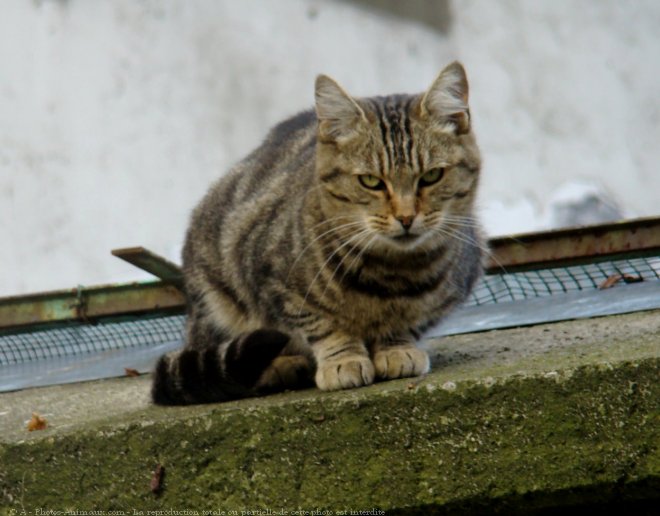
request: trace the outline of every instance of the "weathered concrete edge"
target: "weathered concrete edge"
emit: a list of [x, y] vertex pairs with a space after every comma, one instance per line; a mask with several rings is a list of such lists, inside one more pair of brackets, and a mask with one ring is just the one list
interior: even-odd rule
[[[90, 510], [176, 509], [211, 510], [322, 508], [333, 510], [381, 508], [391, 514], [399, 511], [478, 512], [486, 507], [515, 512], [570, 505], [647, 501], [660, 494], [660, 359], [656, 357], [609, 365], [593, 365], [541, 375], [511, 377], [502, 381], [462, 381], [442, 384], [430, 378], [419, 384], [398, 382], [399, 388], [340, 398], [322, 396], [275, 404], [258, 404], [240, 411], [213, 407], [197, 414], [173, 411], [171, 420], [159, 418], [158, 424], [149, 418], [21, 443], [0, 445], [0, 493], [3, 507]], [[156, 497], [149, 489], [152, 468], [158, 463], [165, 467], [166, 475], [162, 493]]]
[[[414, 380], [415, 384], [475, 381], [490, 383], [521, 374], [535, 376], [571, 370], [583, 365], [612, 364], [660, 356], [660, 310], [646, 312], [504, 330], [499, 330], [434, 339], [426, 341], [433, 366], [430, 374]], [[125, 422], [157, 422], [174, 417], [183, 418], [205, 414], [212, 410], [241, 411], [261, 406], [322, 399], [327, 403], [351, 400], [389, 391], [400, 392], [410, 381], [383, 382], [364, 388], [323, 394], [315, 389], [207, 406], [191, 406], [176, 410], [154, 409], [149, 400], [150, 377], [143, 376], [138, 378], [119, 378], [22, 390], [0, 394], [0, 443], [17, 444], [27, 440], [38, 440], [97, 428], [101, 425], [120, 425]], [[35, 411], [47, 417], [49, 424], [44, 432], [27, 432], [25, 427], [31, 413]], [[122, 364], [132, 367], [133, 363]]]

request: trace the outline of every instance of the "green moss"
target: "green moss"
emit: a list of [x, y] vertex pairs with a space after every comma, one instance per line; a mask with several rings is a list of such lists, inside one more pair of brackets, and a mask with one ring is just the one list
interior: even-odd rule
[[[244, 410], [228, 410], [222, 405], [198, 414], [176, 409], [156, 424], [144, 424], [144, 414], [136, 422], [0, 447], [0, 488], [2, 507], [124, 511], [160, 509], [231, 510], [252, 509], [383, 509], [389, 514], [418, 511], [479, 511], [486, 507], [513, 512], [553, 506], [652, 498], [660, 485], [660, 389], [658, 378], [660, 359], [650, 359], [611, 367], [582, 367], [568, 374], [533, 377], [516, 377], [500, 382], [458, 382], [455, 390], [445, 390], [430, 377], [412, 387], [407, 381], [390, 382], [386, 388], [375, 386], [347, 394], [307, 396], [273, 404], [243, 404]], [[150, 492], [150, 481], [155, 464], [163, 464], [166, 472], [160, 496]], [[160, 414], [169, 409], [150, 408]]]

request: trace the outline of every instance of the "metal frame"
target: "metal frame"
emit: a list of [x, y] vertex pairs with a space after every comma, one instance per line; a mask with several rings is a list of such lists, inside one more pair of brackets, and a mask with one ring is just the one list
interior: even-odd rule
[[57, 323], [74, 321], [94, 323], [103, 318], [146, 313], [182, 313], [185, 307], [185, 295], [178, 289], [161, 281], [87, 287], [81, 286], [73, 289], [19, 296], [0, 298], [0, 334], [11, 332], [39, 324], [50, 325]]
[[526, 270], [558, 267], [625, 258], [634, 258], [660, 255], [660, 217], [633, 219], [616, 223], [571, 228], [493, 238], [488, 242], [492, 255], [487, 263], [486, 272], [492, 274], [504, 272], [514, 272]]

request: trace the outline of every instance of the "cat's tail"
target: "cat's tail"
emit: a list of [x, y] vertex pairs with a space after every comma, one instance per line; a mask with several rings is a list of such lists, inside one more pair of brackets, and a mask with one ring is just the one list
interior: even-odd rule
[[217, 402], [246, 397], [254, 394], [255, 387], [262, 374], [280, 353], [289, 341], [287, 334], [272, 330], [257, 330], [216, 346], [200, 350], [191, 348], [185, 348], [162, 356], [157, 363], [154, 373], [151, 395], [154, 403], [162, 405], [178, 405]]

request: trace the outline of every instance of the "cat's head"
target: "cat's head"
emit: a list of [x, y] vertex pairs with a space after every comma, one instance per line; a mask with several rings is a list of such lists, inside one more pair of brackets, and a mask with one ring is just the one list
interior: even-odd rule
[[398, 95], [368, 98], [353, 98], [331, 78], [321, 75], [316, 80], [316, 110], [318, 121], [316, 171], [326, 217], [337, 217], [337, 224], [346, 224], [360, 246], [379, 247], [402, 250], [430, 246], [454, 233], [457, 226], [474, 224], [473, 207], [480, 166], [480, 157], [471, 128], [468, 104], [468, 85], [464, 69], [457, 61], [444, 69], [425, 93], [418, 95]]

